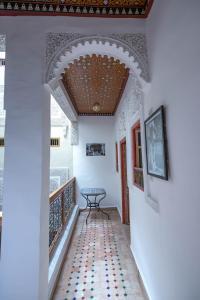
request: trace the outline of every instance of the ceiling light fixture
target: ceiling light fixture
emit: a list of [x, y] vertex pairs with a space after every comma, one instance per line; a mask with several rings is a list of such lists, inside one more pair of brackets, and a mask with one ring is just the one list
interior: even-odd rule
[[101, 110], [100, 104], [97, 102], [93, 105], [92, 110], [97, 113]]

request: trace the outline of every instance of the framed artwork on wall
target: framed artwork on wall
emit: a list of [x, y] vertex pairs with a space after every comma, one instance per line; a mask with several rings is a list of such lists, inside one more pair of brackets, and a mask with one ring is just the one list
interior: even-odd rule
[[147, 169], [147, 173], [152, 176], [154, 176], [168, 181], [168, 171], [167, 154], [166, 131], [165, 127], [165, 123], [164, 106], [160, 106], [145, 122], [145, 129], [146, 149]]
[[86, 156], [105, 156], [105, 144], [95, 143], [87, 143], [86, 146]]

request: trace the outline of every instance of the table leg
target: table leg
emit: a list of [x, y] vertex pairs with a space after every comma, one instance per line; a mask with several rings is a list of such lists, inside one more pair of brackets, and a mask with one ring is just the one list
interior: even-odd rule
[[87, 211], [88, 206], [89, 207], [88, 203], [89, 197], [88, 199], [88, 195], [86, 196], [82, 194], [82, 196], [86, 201], [86, 207], [84, 209], [80, 209], [79, 211], [79, 215], [82, 211], [83, 213], [86, 209]]
[[91, 211], [91, 203], [89, 199], [88, 200], [87, 208], [89, 203], [89, 212], [86, 218], [86, 223], [87, 225], [87, 221], [90, 215]]
[[109, 220], [110, 218], [109, 214], [104, 211], [104, 210], [100, 208], [100, 204], [102, 200], [106, 197], [106, 193], [99, 201], [98, 207], [98, 211], [102, 212], [104, 214], [108, 217]]

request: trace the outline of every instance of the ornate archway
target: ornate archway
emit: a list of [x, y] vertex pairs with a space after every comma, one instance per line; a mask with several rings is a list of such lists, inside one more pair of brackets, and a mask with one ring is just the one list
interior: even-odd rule
[[133, 85], [131, 89], [132, 91], [136, 90], [140, 90], [138, 98], [134, 96], [136, 102], [141, 101], [142, 90], [144, 90], [149, 83], [149, 75], [147, 53], [145, 36], [142, 34], [111, 34], [106, 36], [104, 35], [85, 35], [66, 33], [49, 33], [47, 36], [46, 63], [45, 82], [59, 104], [70, 120], [74, 122], [77, 120], [77, 114], [72, 104], [69, 96], [63, 86], [61, 80], [61, 75], [64, 71], [73, 61], [85, 56], [94, 54], [103, 55], [117, 59], [126, 66], [130, 70], [129, 81], [132, 79]]

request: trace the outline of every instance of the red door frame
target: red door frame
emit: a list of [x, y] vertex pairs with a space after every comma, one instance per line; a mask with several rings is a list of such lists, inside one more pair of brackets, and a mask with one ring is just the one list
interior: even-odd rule
[[[122, 152], [123, 154], [122, 149], [123, 145], [125, 144], [126, 147], [126, 138], [123, 138], [120, 142], [120, 151], [121, 171], [121, 175], [122, 197], [122, 224], [126, 224], [126, 216], [128, 207], [127, 206], [127, 174], [124, 173], [124, 170], [128, 171], [127, 170], [127, 165], [125, 168], [124, 163], [125, 163], [123, 157]], [[125, 185], [124, 183], [125, 181]]]

